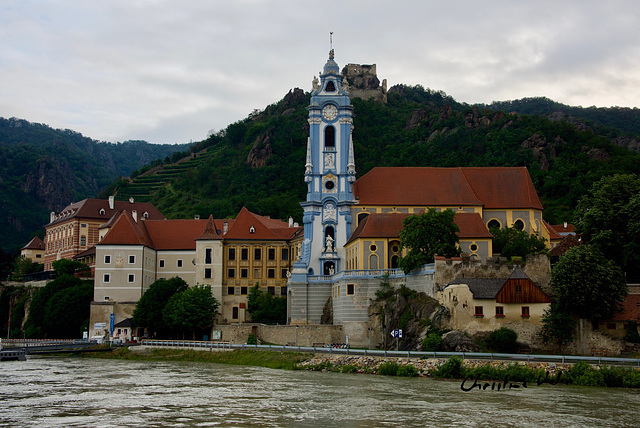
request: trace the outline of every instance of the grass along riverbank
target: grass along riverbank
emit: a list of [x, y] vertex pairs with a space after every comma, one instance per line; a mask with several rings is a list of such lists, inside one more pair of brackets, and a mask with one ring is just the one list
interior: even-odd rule
[[596, 366], [581, 362], [574, 364], [566, 363], [522, 362], [504, 362], [481, 360], [463, 360], [454, 356], [447, 360], [429, 359], [317, 354], [261, 350], [243, 350], [208, 352], [200, 350], [135, 347], [131, 348], [123, 347], [108, 353], [78, 354], [84, 358], [103, 358], [142, 361], [184, 361], [266, 367], [277, 369], [323, 371], [346, 373], [357, 373], [412, 377], [416, 376], [431, 377], [443, 379], [470, 379], [469, 385], [475, 381], [498, 382], [525, 382], [531, 385], [545, 383], [587, 386], [640, 388], [640, 368], [624, 366]]

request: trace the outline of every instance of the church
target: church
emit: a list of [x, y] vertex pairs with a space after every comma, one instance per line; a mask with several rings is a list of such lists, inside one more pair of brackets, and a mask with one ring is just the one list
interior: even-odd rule
[[139, 210], [120, 212], [104, 226], [95, 253], [95, 290], [91, 313], [90, 336], [103, 334], [94, 326], [104, 326], [111, 316], [118, 323], [130, 318], [136, 302], [156, 279], [180, 276], [190, 285], [209, 285], [221, 305], [216, 322], [226, 324], [250, 322], [247, 310], [248, 289], [256, 284], [266, 292], [287, 297], [287, 323], [294, 325], [333, 323], [355, 337], [365, 337], [368, 327], [368, 309], [383, 278], [395, 285], [401, 284], [435, 297], [435, 265], [426, 265], [420, 270], [406, 275], [397, 265], [403, 254], [398, 236], [404, 218], [430, 208], [453, 210], [459, 230], [460, 250], [479, 262], [485, 262], [493, 256], [491, 227], [514, 227], [542, 237], [551, 242], [553, 237], [542, 217], [543, 209], [526, 167], [446, 168], [412, 167], [375, 168], [356, 179], [353, 133], [353, 109], [347, 77], [341, 74], [332, 49], [319, 77], [313, 79], [308, 121], [309, 127], [305, 163], [300, 165], [307, 188], [306, 199], [300, 203], [303, 209], [302, 224], [272, 219], [242, 209], [235, 219], [213, 219], [169, 220], [136, 215]]

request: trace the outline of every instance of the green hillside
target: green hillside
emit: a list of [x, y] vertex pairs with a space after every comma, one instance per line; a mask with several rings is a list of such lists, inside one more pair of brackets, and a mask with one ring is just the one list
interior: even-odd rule
[[[595, 180], [616, 173], [640, 173], [640, 154], [619, 145], [631, 146], [640, 139], [633, 121], [638, 109], [605, 109], [599, 116], [598, 109], [573, 107], [558, 117], [548, 105], [542, 114], [513, 113], [516, 102], [509, 102], [508, 109], [460, 104], [445, 94], [420, 87], [396, 86], [389, 90], [387, 104], [354, 98], [354, 145], [358, 177], [375, 166], [527, 166], [545, 207], [545, 218], [551, 222], [571, 221], [573, 207]], [[295, 88], [279, 102], [251, 115], [246, 119], [230, 125], [223, 131], [191, 147], [195, 156], [149, 168], [130, 182], [121, 182], [116, 196], [123, 199], [133, 196], [153, 203], [170, 218], [214, 215], [220, 217], [235, 215], [243, 205], [255, 212], [283, 219], [291, 215], [299, 221], [302, 213], [299, 203], [307, 194], [303, 178], [308, 129], [307, 125], [309, 94]]]
[[0, 118], [0, 247], [7, 251], [12, 251], [27, 243], [34, 233], [42, 229], [48, 221], [50, 211], [59, 211], [69, 203], [94, 196], [120, 176], [129, 176], [132, 171], [157, 159], [162, 159], [188, 147], [188, 145], [164, 145], [152, 144], [142, 141], [130, 141], [115, 144], [95, 141], [71, 130], [62, 130], [16, 118]]

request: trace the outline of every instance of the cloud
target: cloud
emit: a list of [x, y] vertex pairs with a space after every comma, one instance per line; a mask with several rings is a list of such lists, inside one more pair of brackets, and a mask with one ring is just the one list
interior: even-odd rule
[[166, 143], [202, 140], [210, 129], [220, 129], [282, 98], [293, 86], [309, 90], [313, 76], [323, 67], [329, 48], [328, 32], [333, 31], [337, 63], [378, 63], [378, 76], [392, 84], [418, 84], [448, 93], [461, 102], [484, 102], [542, 95], [571, 105], [636, 106], [640, 90], [640, 3], [629, 1], [545, 1], [527, 2], [407, 1], [392, 5], [378, 0], [321, 4], [287, 0], [265, 1], [126, 1], [92, 2], [70, 0], [63, 2], [5, 1], [0, 19], [0, 116], [13, 116], [75, 130], [95, 139], [114, 141], [137, 139]]

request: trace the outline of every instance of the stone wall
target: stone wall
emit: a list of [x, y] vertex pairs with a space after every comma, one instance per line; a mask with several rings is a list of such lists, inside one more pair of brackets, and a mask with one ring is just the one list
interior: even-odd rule
[[[445, 259], [441, 257], [437, 257], [435, 263], [435, 282], [436, 286], [443, 286], [458, 278], [506, 278], [512, 273], [513, 265], [507, 263], [507, 260], [503, 258], [493, 258], [484, 263], [466, 258], [457, 258]], [[550, 281], [551, 271], [549, 258], [545, 255], [529, 255], [521, 266], [524, 272], [535, 282], [542, 287], [545, 292], [548, 292], [548, 285]]]
[[234, 324], [230, 325], [215, 325], [213, 329], [221, 331], [221, 340], [230, 342], [233, 344], [239, 344], [246, 343], [250, 334], [254, 334], [259, 341], [266, 343], [279, 345], [302, 346], [319, 346], [328, 345], [334, 343], [345, 343], [345, 337], [341, 326], [327, 325], [285, 325], [243, 324]]

